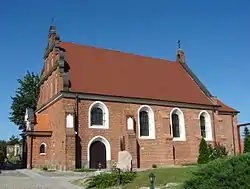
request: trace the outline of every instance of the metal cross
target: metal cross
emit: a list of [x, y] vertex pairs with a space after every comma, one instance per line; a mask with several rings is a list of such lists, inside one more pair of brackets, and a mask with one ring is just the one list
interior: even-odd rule
[[180, 49], [181, 44], [180, 46], [180, 40], [178, 40], [177, 43], [178, 48]]

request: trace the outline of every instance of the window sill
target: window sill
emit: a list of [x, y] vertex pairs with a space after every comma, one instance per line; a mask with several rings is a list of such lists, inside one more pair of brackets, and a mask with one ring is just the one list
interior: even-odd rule
[[177, 137], [179, 138], [173, 138], [173, 141], [186, 141], [186, 138], [181, 138]]
[[207, 141], [214, 141], [210, 138], [204, 138], [206, 142]]
[[89, 128], [98, 129], [109, 129], [109, 127], [102, 125], [90, 125]]
[[153, 140], [157, 138], [150, 136], [149, 136], [139, 136], [139, 139], [146, 140]]
[[46, 153], [40, 153], [40, 156], [46, 156]]

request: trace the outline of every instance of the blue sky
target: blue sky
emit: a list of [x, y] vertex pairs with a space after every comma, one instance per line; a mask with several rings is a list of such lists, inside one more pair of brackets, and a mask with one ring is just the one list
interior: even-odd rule
[[0, 95], [1, 102], [0, 111], [0, 138], [7, 139], [13, 134], [17, 134], [17, 127], [8, 121], [11, 101], [10, 96], [14, 95], [18, 84], [16, 80], [23, 77], [27, 70], [40, 72], [43, 62], [42, 56], [46, 47], [48, 30], [52, 17], [54, 17], [58, 32], [62, 40], [112, 49], [144, 55], [175, 60], [176, 42], [180, 38], [182, 47], [185, 51], [187, 63], [212, 93], [220, 98], [229, 105], [241, 111], [239, 115], [239, 123], [250, 122], [250, 102], [249, 97], [250, 91], [249, 76], [250, 64], [249, 56], [250, 46], [250, 0], [212, 0], [208, 1], [188, 0], [128, 0], [124, 1], [110, 0], [76, 0], [70, 1], [62, 0], [44, 1], [22, 0], [13, 0], [11, 1], [2, 1], [0, 8], [0, 52], [2, 72], [0, 76], [3, 85]]

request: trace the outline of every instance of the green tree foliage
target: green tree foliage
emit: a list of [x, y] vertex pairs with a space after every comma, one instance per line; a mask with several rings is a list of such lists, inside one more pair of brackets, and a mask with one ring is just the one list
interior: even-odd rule
[[199, 150], [199, 154], [197, 162], [199, 164], [205, 164], [209, 162], [210, 155], [209, 151], [208, 146], [204, 138], [203, 137], [200, 143]]
[[193, 173], [193, 177], [185, 182], [183, 186], [184, 189], [216, 189], [214, 188], [223, 189], [246, 189], [250, 188], [250, 178], [249, 180], [250, 174], [250, 154], [249, 153], [242, 155], [238, 156], [234, 156], [230, 158], [217, 159], [205, 165], [200, 167], [198, 170]]
[[12, 122], [16, 125], [19, 126], [19, 129], [23, 129], [24, 123], [24, 119], [26, 108], [31, 108], [36, 109], [37, 102], [39, 94], [39, 83], [40, 79], [38, 75], [28, 71], [24, 77], [23, 79], [18, 79], [19, 87], [16, 91], [15, 97], [11, 97], [12, 101], [12, 104], [10, 108], [11, 110], [9, 119]]
[[10, 145], [20, 144], [21, 141], [20, 140], [18, 136], [16, 136], [12, 135], [8, 141], [7, 143]]
[[6, 150], [7, 142], [4, 140], [0, 140], [0, 153], [1, 155], [0, 156], [6, 157]]
[[246, 137], [250, 135], [250, 133], [248, 127], [245, 127], [244, 130], [244, 137]]
[[244, 133], [244, 138], [245, 136], [244, 143], [244, 151], [243, 152], [245, 153], [250, 152], [250, 133], [248, 128], [246, 127], [245, 126]]
[[210, 143], [210, 145], [208, 145], [209, 153], [209, 158], [210, 160], [214, 160], [220, 158], [226, 157], [228, 155], [228, 151], [227, 151], [225, 146], [221, 145], [220, 143], [216, 143], [213, 147]]

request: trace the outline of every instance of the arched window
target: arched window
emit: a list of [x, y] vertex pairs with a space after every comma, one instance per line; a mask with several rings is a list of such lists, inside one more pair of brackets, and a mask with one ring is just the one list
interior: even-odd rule
[[103, 125], [103, 113], [102, 109], [98, 107], [94, 107], [91, 111], [91, 126], [94, 125]]
[[102, 102], [99, 101], [92, 103], [89, 109], [89, 128], [109, 128], [109, 112], [107, 106]]
[[200, 122], [201, 136], [204, 138], [206, 138], [206, 127], [205, 118], [202, 114], [200, 117]]
[[46, 144], [44, 143], [43, 142], [40, 146], [40, 154], [46, 154]]
[[206, 140], [212, 140], [212, 132], [211, 121], [209, 113], [206, 111], [202, 111], [201, 113], [200, 111], [199, 118], [199, 123], [201, 136]]
[[138, 111], [138, 115], [139, 121], [138, 119], [139, 125], [138, 123], [139, 129], [139, 137], [145, 139], [155, 139], [155, 128], [154, 117], [154, 113], [152, 109], [148, 106], [144, 105], [145, 106], [141, 106]]
[[171, 135], [173, 136], [173, 140], [185, 141], [186, 140], [185, 125], [185, 121], [183, 112], [178, 108], [174, 108], [170, 113], [170, 115]]
[[147, 112], [145, 111], [141, 111], [139, 115], [140, 117], [140, 136], [149, 136], [149, 117]]
[[173, 136], [174, 138], [179, 137], [180, 137], [180, 129], [179, 120], [179, 116], [175, 113], [173, 113], [172, 116], [172, 124]]

